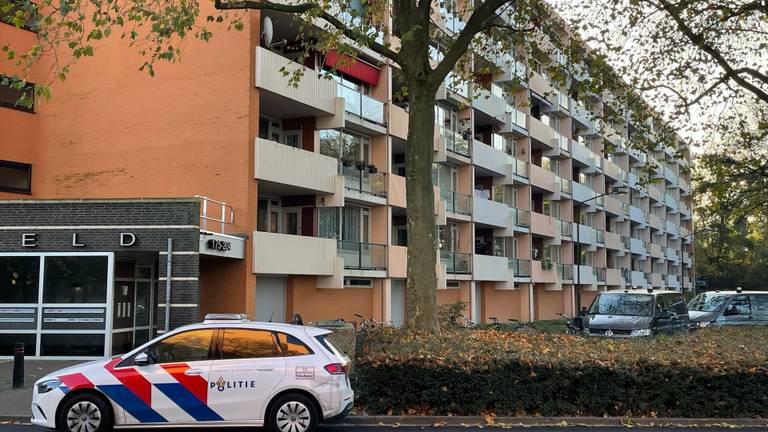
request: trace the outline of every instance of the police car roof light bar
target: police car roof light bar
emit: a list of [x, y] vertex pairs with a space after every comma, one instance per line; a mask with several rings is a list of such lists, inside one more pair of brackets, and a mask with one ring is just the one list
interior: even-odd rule
[[228, 321], [243, 322], [248, 321], [248, 317], [246, 314], [224, 313], [211, 313], [204, 316], [204, 322], [208, 322], [217, 321], [215, 322]]

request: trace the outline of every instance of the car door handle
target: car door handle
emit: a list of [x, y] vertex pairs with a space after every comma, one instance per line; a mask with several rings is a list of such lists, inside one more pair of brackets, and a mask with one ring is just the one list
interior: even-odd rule
[[274, 371], [274, 368], [258, 368], [257, 371], [264, 372]]
[[203, 370], [197, 369], [189, 369], [185, 371], [184, 374], [188, 376], [198, 376], [203, 374]]

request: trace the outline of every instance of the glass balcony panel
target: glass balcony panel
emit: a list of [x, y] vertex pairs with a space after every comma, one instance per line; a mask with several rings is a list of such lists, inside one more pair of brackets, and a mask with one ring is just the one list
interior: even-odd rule
[[387, 266], [386, 257], [387, 259], [386, 245], [339, 240], [337, 247], [337, 255], [342, 258], [346, 269], [367, 270], [386, 270]]
[[352, 89], [346, 87], [342, 85], [337, 85], [338, 97], [343, 97], [345, 101], [345, 111], [358, 116], [358, 117], [362, 117], [362, 104], [361, 97], [360, 93]]
[[513, 258], [509, 258], [508, 263], [508, 268], [514, 271], [514, 277], [531, 277], [531, 264], [530, 260], [524, 260]]
[[460, 274], [467, 274], [471, 272], [471, 253], [464, 253], [441, 250], [440, 253], [441, 264], [445, 267], [447, 273]]
[[384, 124], [384, 103], [378, 100], [366, 95], [361, 94], [362, 117], [370, 121], [380, 124]]

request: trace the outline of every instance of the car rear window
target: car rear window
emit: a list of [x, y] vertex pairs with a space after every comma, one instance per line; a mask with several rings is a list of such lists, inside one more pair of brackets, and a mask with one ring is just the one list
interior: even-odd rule
[[343, 351], [339, 349], [327, 338], [328, 334], [323, 334], [325, 335], [320, 335], [315, 337], [318, 342], [330, 353], [331, 353], [341, 360], [346, 356], [341, 352]]

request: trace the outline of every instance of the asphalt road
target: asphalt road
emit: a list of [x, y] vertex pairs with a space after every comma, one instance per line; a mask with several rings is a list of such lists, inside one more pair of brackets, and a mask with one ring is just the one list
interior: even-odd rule
[[[528, 432], [544, 432], [548, 431], [563, 432], [582, 432], [594, 430], [601, 432], [689, 432], [693, 431], [722, 432], [733, 432], [734, 428], [646, 428], [634, 427], [630, 428], [612, 427], [591, 428], [583, 427], [522, 427], [502, 428], [480, 427], [414, 427], [354, 426], [334, 426], [321, 428], [319, 432], [376, 432], [385, 431], [390, 432], [394, 429], [398, 432], [420, 432], [424, 431], [455, 432], [480, 431], [489, 432], [507, 432], [511, 431]], [[0, 432], [42, 432], [50, 430], [29, 425], [13, 424], [0, 424]], [[766, 432], [768, 429], [754, 428], [737, 429], [742, 432]], [[220, 430], [241, 432], [253, 431], [257, 429], [237, 429], [223, 428]], [[164, 429], [178, 432], [199, 431], [199, 427], [191, 429]], [[146, 429], [148, 431], [157, 429]], [[133, 429], [139, 431], [142, 429]]]

